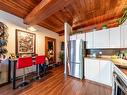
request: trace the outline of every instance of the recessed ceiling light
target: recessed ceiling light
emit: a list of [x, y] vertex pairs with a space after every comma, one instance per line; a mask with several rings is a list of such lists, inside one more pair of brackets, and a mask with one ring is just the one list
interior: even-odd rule
[[29, 29], [28, 30], [32, 31], [36, 31], [37, 30], [33, 27], [31, 26], [27, 28]]

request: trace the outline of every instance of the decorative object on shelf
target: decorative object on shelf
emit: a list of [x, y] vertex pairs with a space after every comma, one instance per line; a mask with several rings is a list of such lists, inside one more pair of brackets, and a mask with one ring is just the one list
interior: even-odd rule
[[17, 53], [16, 52], [16, 56], [15, 54], [16, 58], [22, 57], [21, 56], [21, 55]]
[[121, 18], [117, 19], [118, 24], [120, 25], [124, 23], [126, 21], [127, 17], [127, 8], [124, 8], [123, 11], [123, 16]]
[[28, 54], [35, 53], [35, 51], [36, 45], [35, 47], [36, 43], [35, 45], [36, 39], [36, 35], [33, 33], [31, 33], [24, 31], [16, 29], [16, 54]]
[[95, 27], [94, 26], [93, 31], [96, 31], [98, 29]]
[[70, 32], [70, 35], [72, 35], [76, 33], [77, 32], [72, 31], [74, 32]]
[[9, 35], [8, 35], [7, 31], [8, 27], [2, 22], [0, 22], [0, 58], [5, 58], [5, 54], [8, 52], [6, 48], [7, 44], [7, 40]]
[[103, 24], [102, 27], [102, 29], [107, 29], [107, 25], [105, 24]]
[[15, 53], [10, 53], [9, 57], [12, 59], [17, 57], [16, 56]]
[[69, 35], [79, 34], [83, 33], [83, 31], [74, 31], [69, 33], [71, 34]]

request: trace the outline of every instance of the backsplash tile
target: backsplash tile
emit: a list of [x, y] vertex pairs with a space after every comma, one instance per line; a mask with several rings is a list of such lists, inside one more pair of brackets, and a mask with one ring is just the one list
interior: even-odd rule
[[110, 55], [108, 56], [113, 55], [118, 53], [116, 52], [118, 52], [122, 49], [118, 48], [114, 48], [110, 49], [87, 49], [86, 52], [87, 55], [93, 55], [91, 54], [96, 53], [98, 56], [99, 52], [102, 52], [102, 55]]

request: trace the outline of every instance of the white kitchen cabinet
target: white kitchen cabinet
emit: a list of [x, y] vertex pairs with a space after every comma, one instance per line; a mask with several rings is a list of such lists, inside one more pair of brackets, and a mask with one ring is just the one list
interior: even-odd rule
[[123, 25], [119, 27], [121, 27], [121, 48], [127, 48], [127, 25]]
[[89, 32], [87, 33], [86, 34], [86, 48], [88, 49], [95, 48], [93, 46], [94, 40], [93, 36], [94, 38], [93, 32]]
[[81, 34], [77, 34], [77, 39], [83, 39], [81, 40], [85, 41], [85, 33], [79, 33]]
[[100, 78], [99, 82], [103, 84], [110, 85], [111, 87], [112, 83], [112, 66], [111, 61], [100, 60], [100, 66], [99, 73], [100, 71], [99, 76]]
[[108, 29], [102, 29], [104, 30], [94, 31], [94, 48], [109, 48], [109, 33]]
[[120, 41], [121, 43], [120, 39], [121, 41], [120, 35], [121, 35], [120, 31], [120, 27], [114, 27], [116, 28], [111, 28], [109, 29], [110, 33], [110, 48], [121, 48], [120, 45], [121, 47]]
[[85, 78], [93, 81], [99, 82], [99, 60], [89, 59], [85, 59]]
[[97, 82], [103, 84], [107, 85], [112, 86], [112, 65], [111, 61], [103, 60], [95, 59], [85, 58], [85, 66], [84, 64], [85, 68], [84, 66], [85, 70], [84, 68], [85, 76], [84, 74], [85, 78], [86, 79]]
[[70, 36], [70, 40], [76, 40], [77, 39], [77, 35], [75, 34]]
[[124, 48], [125, 46], [124, 42], [125, 44], [124, 40], [125, 41], [124, 39], [125, 35], [124, 31], [126, 31], [126, 28], [124, 26], [120, 26], [121, 30], [120, 28], [121, 32], [121, 38], [120, 36], [121, 40], [120, 38], [121, 42], [120, 41], [121, 44], [121, 48]]
[[124, 47], [122, 48], [127, 48], [127, 25], [125, 26], [124, 27]]

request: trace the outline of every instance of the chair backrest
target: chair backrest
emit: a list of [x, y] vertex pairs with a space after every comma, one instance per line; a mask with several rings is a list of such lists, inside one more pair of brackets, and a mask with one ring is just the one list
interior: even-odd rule
[[36, 56], [35, 60], [35, 64], [44, 64], [45, 60], [45, 56], [43, 55], [38, 55], [40, 56]]
[[32, 66], [33, 61], [32, 63], [32, 57], [25, 57], [23, 58], [18, 58], [17, 63], [17, 69], [23, 68], [27, 67]]

